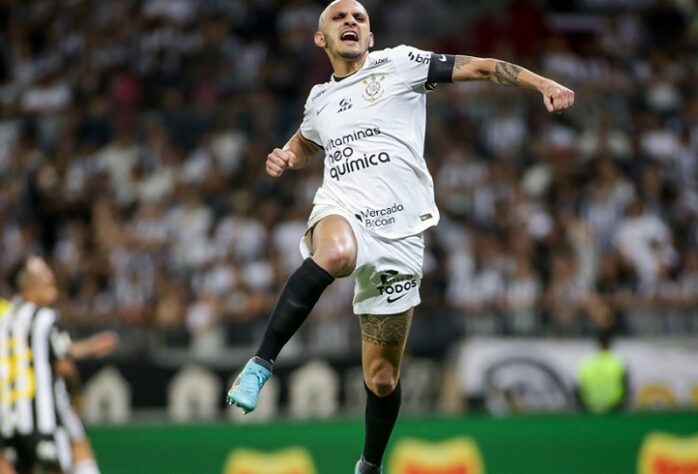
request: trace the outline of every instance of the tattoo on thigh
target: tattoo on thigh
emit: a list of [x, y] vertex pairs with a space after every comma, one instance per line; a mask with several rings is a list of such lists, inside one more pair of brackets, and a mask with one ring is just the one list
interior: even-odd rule
[[405, 342], [411, 325], [411, 311], [397, 315], [360, 315], [362, 339], [367, 342], [383, 346], [400, 346]]

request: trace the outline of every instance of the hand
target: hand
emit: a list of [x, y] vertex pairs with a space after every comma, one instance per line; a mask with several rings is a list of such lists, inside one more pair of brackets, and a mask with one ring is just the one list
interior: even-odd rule
[[73, 341], [70, 352], [75, 359], [83, 359], [89, 357], [95, 357], [100, 358], [105, 357], [113, 352], [117, 346], [119, 341], [118, 335], [114, 332], [110, 331], [103, 331], [83, 340]]
[[267, 156], [266, 165], [266, 172], [273, 177], [280, 177], [286, 168], [293, 168], [298, 162], [296, 156], [292, 151], [276, 148]]
[[540, 90], [544, 98], [544, 104], [549, 112], [560, 112], [572, 106], [574, 102], [574, 97], [575, 95], [573, 91], [553, 81], [548, 81], [543, 84]]
[[112, 353], [116, 348], [118, 346], [119, 340], [118, 334], [112, 331], [103, 331], [91, 336], [89, 339], [93, 357], [102, 358]]

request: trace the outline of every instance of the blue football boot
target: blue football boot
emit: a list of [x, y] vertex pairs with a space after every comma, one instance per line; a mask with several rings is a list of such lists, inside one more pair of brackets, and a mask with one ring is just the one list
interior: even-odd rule
[[253, 411], [257, 406], [259, 398], [259, 394], [266, 381], [270, 378], [272, 373], [270, 370], [254, 360], [254, 358], [249, 360], [233, 383], [227, 395], [227, 404], [241, 407], [245, 414]]

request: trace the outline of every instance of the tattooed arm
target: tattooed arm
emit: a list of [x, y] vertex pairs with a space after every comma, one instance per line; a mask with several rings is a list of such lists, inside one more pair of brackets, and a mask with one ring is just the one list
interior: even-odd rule
[[551, 112], [557, 112], [571, 107], [574, 102], [574, 92], [567, 88], [549, 79], [534, 73], [522, 67], [501, 60], [458, 55], [455, 59], [452, 75], [453, 81], [488, 80], [504, 86], [514, 86], [525, 87], [538, 90], [543, 95], [545, 107]]

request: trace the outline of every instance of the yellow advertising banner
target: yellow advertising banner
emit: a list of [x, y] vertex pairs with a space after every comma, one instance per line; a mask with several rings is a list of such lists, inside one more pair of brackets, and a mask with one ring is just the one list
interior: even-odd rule
[[689, 437], [680, 437], [672, 435], [659, 433], [650, 433], [643, 442], [638, 459], [638, 474], [698, 474], [698, 435]]
[[395, 446], [388, 464], [390, 474], [485, 474], [481, 453], [477, 445], [471, 438], [459, 437], [437, 443], [432, 443], [411, 439], [402, 440]]
[[312, 458], [307, 450], [299, 447], [295, 447], [272, 453], [265, 453], [242, 448], [233, 450], [227, 458], [223, 474], [317, 474]]

